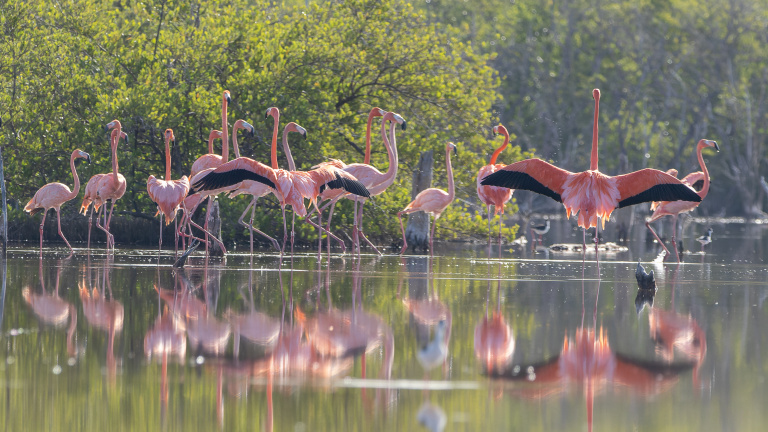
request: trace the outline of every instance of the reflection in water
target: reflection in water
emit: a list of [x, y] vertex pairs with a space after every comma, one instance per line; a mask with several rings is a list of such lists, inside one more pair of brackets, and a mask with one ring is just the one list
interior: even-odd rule
[[34, 313], [43, 323], [59, 327], [64, 326], [69, 318], [70, 324], [67, 330], [67, 352], [70, 357], [76, 356], [77, 352], [74, 340], [77, 321], [77, 314], [74, 305], [66, 301], [59, 296], [59, 285], [61, 273], [63, 269], [62, 261], [56, 262], [55, 288], [53, 294], [48, 294], [45, 286], [43, 270], [43, 259], [39, 260], [39, 279], [42, 290], [40, 294], [34, 293], [29, 287], [25, 287], [22, 291], [22, 295], [25, 301], [31, 308]]
[[433, 404], [426, 400], [421, 406], [417, 414], [417, 419], [420, 424], [431, 432], [442, 432], [445, 428], [447, 424], [447, 417], [444, 411], [438, 406]]
[[496, 276], [497, 280], [497, 287], [496, 291], [497, 299], [496, 309], [489, 319], [489, 304], [492, 296], [491, 281], [491, 273], [493, 265], [489, 259], [488, 268], [488, 282], [486, 300], [485, 315], [475, 327], [474, 338], [474, 348], [476, 357], [487, 370], [502, 369], [511, 362], [515, 347], [514, 336], [501, 311], [501, 262], [497, 263], [498, 271]]

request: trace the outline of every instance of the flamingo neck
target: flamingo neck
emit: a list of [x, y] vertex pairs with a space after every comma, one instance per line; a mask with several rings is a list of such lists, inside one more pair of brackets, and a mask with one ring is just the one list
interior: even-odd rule
[[228, 162], [229, 150], [228, 121], [227, 112], [228, 104], [226, 98], [223, 98], [222, 105], [222, 163]]
[[275, 111], [273, 114], [274, 122], [272, 139], [271, 156], [271, 164], [273, 169], [278, 169], [277, 154], [277, 140], [279, 120], [279, 111]]
[[171, 179], [171, 159], [170, 140], [166, 138], [165, 143], [165, 156], [166, 160], [165, 167], [165, 181], [170, 181]]
[[398, 157], [396, 147], [396, 142], [395, 131], [397, 123], [393, 120], [390, 124], [389, 136], [391, 137], [391, 143], [386, 134], [386, 121], [383, 120], [381, 130], [382, 139], [388, 154], [389, 164], [387, 171], [385, 175], [384, 181], [393, 181], [397, 174], [398, 166]]
[[295, 171], [296, 169], [295, 163], [292, 156], [289, 146], [287, 137], [288, 133], [287, 127], [283, 130], [282, 137], [282, 141], [283, 147], [288, 163], [289, 171]]
[[74, 187], [69, 199], [74, 199], [78, 195], [80, 187], [80, 183], [78, 175], [76, 169], [75, 164], [76, 154], [74, 151], [71, 156], [70, 163], [71, 170], [74, 178]]
[[232, 137], [233, 149], [235, 157], [236, 158], [240, 158], [240, 152], [239, 150], [237, 128], [236, 130], [233, 126], [233, 133]]
[[208, 144], [208, 154], [213, 154], [213, 147], [214, 135], [212, 134], [209, 135]]
[[373, 110], [369, 114], [367, 122], [366, 135], [365, 149], [364, 160], [364, 164], [369, 165], [371, 156], [371, 133], [372, 125], [375, 114]]
[[112, 160], [113, 174], [113, 178], [116, 183], [118, 182], [118, 169], [119, 169], [117, 153], [117, 147], [119, 140], [119, 132], [116, 139], [115, 137], [111, 147], [112, 151]]
[[702, 150], [707, 146], [701, 142], [697, 147], [697, 157], [701, 168], [704, 175], [704, 181], [702, 190], [696, 193], [703, 199], [707, 195], [709, 190], [710, 184], [710, 180], [708, 170], [703, 159]]
[[498, 157], [503, 151], [507, 146], [509, 142], [509, 136], [508, 134], [504, 134], [504, 141], [502, 145], [494, 151], [489, 162], [490, 166], [491, 165], [495, 164]]
[[599, 107], [599, 97], [595, 99], [595, 105], [593, 125], [593, 135], [591, 155], [590, 164], [590, 170], [594, 171], [598, 171], [598, 129]]
[[455, 196], [455, 190], [454, 179], [450, 155], [451, 153], [451, 149], [452, 148], [448, 147], [446, 153], [446, 167], [448, 179], [448, 187], [449, 203], [451, 203]]

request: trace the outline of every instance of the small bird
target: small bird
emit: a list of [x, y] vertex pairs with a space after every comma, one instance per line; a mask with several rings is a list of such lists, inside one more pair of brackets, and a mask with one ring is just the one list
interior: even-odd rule
[[539, 236], [539, 244], [543, 243], [542, 242], [542, 236], [547, 233], [550, 229], [550, 222], [547, 218], [543, 223], [534, 223], [530, 226], [532, 231]]
[[441, 364], [446, 358], [448, 354], [448, 347], [446, 339], [447, 323], [445, 320], [441, 320], [438, 324], [435, 330], [434, 337], [430, 342], [421, 347], [417, 353], [417, 359], [424, 369], [428, 371]]
[[701, 243], [701, 248], [702, 254], [704, 251], [704, 246], [711, 243], [712, 239], [711, 237], [713, 230], [712, 228], [708, 228], [707, 233], [706, 235], [703, 235], [697, 238], [696, 240]]
[[650, 308], [652, 308], [657, 288], [653, 270], [651, 270], [648, 274], [638, 260], [638, 265], [636, 269], [636, 277], [638, 288], [635, 300], [636, 311], [639, 315], [646, 305]]

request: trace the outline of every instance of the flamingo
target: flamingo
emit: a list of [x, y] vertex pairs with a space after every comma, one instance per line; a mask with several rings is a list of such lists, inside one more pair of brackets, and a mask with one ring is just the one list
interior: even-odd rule
[[486, 307], [485, 316], [476, 324], [474, 335], [474, 349], [476, 357], [488, 370], [505, 366], [511, 361], [515, 348], [515, 339], [511, 328], [504, 318], [501, 308], [501, 263], [498, 264], [497, 287], [497, 302], [496, 309], [489, 317], [489, 302], [492, 295], [491, 288], [491, 264], [489, 263], [488, 271], [489, 275], [488, 281]]
[[700, 202], [701, 198], [679, 180], [672, 176], [661, 171], [649, 168], [618, 176], [608, 176], [598, 171], [598, 124], [600, 89], [593, 89], [595, 104], [590, 170], [578, 173], [569, 172], [539, 159], [528, 159], [510, 164], [483, 179], [481, 185], [498, 186], [532, 191], [547, 196], [564, 205], [567, 217], [578, 212], [578, 226], [584, 229], [584, 246], [586, 246], [586, 230], [592, 227], [596, 227], [595, 240], [596, 253], [598, 245], [597, 225], [598, 219], [602, 219], [602, 227], [615, 209], [650, 201], [670, 201], [679, 200]]
[[403, 239], [403, 246], [400, 255], [403, 255], [407, 248], [407, 244], [404, 227], [402, 221], [402, 215], [420, 211], [431, 214], [434, 218], [430, 236], [430, 254], [433, 254], [433, 242], [435, 229], [437, 221], [442, 213], [453, 201], [455, 194], [455, 188], [450, 156], [451, 148], [456, 155], [458, 150], [454, 143], [448, 142], [446, 146], [446, 166], [448, 181], [448, 192], [435, 188], [429, 188], [420, 192], [413, 201], [397, 214], [401, 228]]
[[[367, 163], [356, 163], [343, 166], [342, 170], [352, 175], [368, 188], [372, 196], [380, 195], [393, 183], [396, 177], [399, 164], [395, 136], [395, 128], [397, 123], [405, 131], [407, 122], [399, 115], [392, 112], [385, 112], [383, 116], [381, 134], [389, 159], [389, 166], [386, 172], [382, 173], [377, 169]], [[359, 255], [360, 249], [359, 240], [361, 236], [380, 256], [381, 252], [367, 239], [362, 230], [362, 224], [363, 208], [366, 200], [355, 196], [354, 203], [353, 235]], [[326, 229], [330, 230], [331, 219], [336, 202], [347, 195], [336, 191], [325, 191], [322, 198], [327, 199], [332, 199]], [[370, 161], [370, 135], [368, 131], [366, 141], [366, 154]], [[386, 121], [391, 121], [390, 131], [391, 143], [386, 134]], [[369, 116], [369, 127], [374, 115], [373, 110]], [[318, 213], [318, 224], [320, 224], [321, 213]], [[358, 202], [361, 206], [358, 212]], [[330, 237], [328, 240], [330, 249]]]
[[[672, 241], [676, 255], [677, 262], [680, 262], [679, 254], [677, 248], [676, 237], [677, 219], [680, 213], [689, 212], [699, 206], [699, 202], [687, 201], [663, 201], [652, 203], [652, 209], [654, 212], [645, 224], [669, 256], [669, 251], [650, 225], [650, 223], [668, 215], [673, 216], [673, 228]], [[710, 181], [709, 174], [702, 155], [703, 148], [713, 147], [719, 152], [719, 146], [715, 141], [703, 139], [697, 143], [697, 157], [702, 171], [692, 173], [683, 178], [682, 183], [688, 186], [693, 190], [693, 186], [699, 181], [703, 181], [703, 188], [699, 192], [694, 191], [701, 201], [707, 196], [710, 185]], [[673, 176], [677, 175], [675, 170], [675, 174], [670, 174]]]
[[[188, 176], [184, 176], [179, 180], [171, 180], [171, 160], [170, 141], [176, 141], [172, 129], [166, 129], [165, 134], [165, 149], [166, 159], [165, 180], [156, 179], [154, 175], [150, 175], [147, 181], [147, 190], [152, 201], [156, 203], [161, 214], [159, 244], [159, 251], [162, 246], [162, 218], [165, 217], [165, 224], [169, 225], [172, 219], [176, 223], [176, 212], [183, 203], [190, 186]], [[175, 229], [176, 244], [178, 243], [179, 231], [177, 226]]]
[[[481, 185], [481, 180], [504, 167], [504, 165], [495, 163], [498, 157], [509, 144], [509, 134], [507, 129], [503, 125], [493, 126], [492, 131], [494, 135], [499, 134], [504, 136], [504, 141], [502, 145], [494, 151], [488, 164], [480, 168], [477, 175], [477, 192], [480, 199], [487, 207], [489, 231], [488, 242], [490, 246], [491, 240], [491, 224], [492, 218], [490, 209], [493, 204], [495, 215], [504, 214], [504, 208], [506, 203], [511, 200], [514, 190], [502, 187]], [[499, 222], [499, 232], [498, 236], [499, 244], [501, 243], [501, 233], [502, 221], [500, 217]]]
[[191, 169], [190, 178], [194, 177], [198, 173], [206, 169], [217, 167], [228, 161], [229, 149], [227, 114], [228, 105], [231, 101], [230, 92], [225, 90], [222, 96], [222, 128], [218, 135], [222, 140], [222, 155], [213, 154], [213, 148], [212, 141], [216, 131], [212, 130], [209, 136], [208, 153], [199, 157], [193, 164]]
[[[181, 233], [185, 230], [188, 223], [187, 218], [191, 218], [190, 210], [197, 208], [202, 200], [202, 197], [199, 193], [194, 195], [188, 195], [184, 200], [184, 205], [182, 206], [183, 212], [181, 227]], [[208, 153], [213, 153], [213, 141], [222, 137], [222, 131], [214, 129], [210, 131], [208, 141]], [[185, 247], [184, 238], [182, 236], [182, 246]], [[159, 214], [159, 212], [155, 215]]]
[[106, 233], [107, 237], [107, 251], [111, 246], [114, 251], [114, 238], [110, 231], [111, 218], [116, 200], [120, 199], [124, 195], [127, 184], [123, 175], [118, 173], [118, 168], [117, 147], [119, 138], [122, 134], [122, 126], [119, 120], [114, 120], [105, 126], [107, 131], [114, 128], [117, 132], [113, 136], [111, 143], [112, 157], [112, 164], [113, 168], [112, 175], [107, 174], [101, 177], [97, 187], [96, 195], [105, 206], [107, 201], [111, 201], [111, 204], [108, 219], [106, 213], [106, 205], [104, 211], [105, 226], [101, 225], [97, 216], [97, 227]]
[[90, 163], [90, 155], [82, 150], [77, 149], [72, 152], [70, 160], [70, 165], [74, 181], [74, 190], [70, 190], [68, 186], [61, 183], [55, 182], [49, 183], [40, 188], [26, 205], [24, 210], [33, 216], [43, 210], [43, 217], [39, 228], [40, 242], [40, 254], [42, 257], [43, 231], [46, 215], [49, 209], [54, 208], [57, 214], [58, 228], [58, 234], [65, 242], [71, 253], [75, 253], [61, 230], [60, 213], [60, 208], [64, 203], [73, 199], [78, 195], [80, 187], [80, 181], [75, 166], [75, 160], [79, 158], [84, 158]]

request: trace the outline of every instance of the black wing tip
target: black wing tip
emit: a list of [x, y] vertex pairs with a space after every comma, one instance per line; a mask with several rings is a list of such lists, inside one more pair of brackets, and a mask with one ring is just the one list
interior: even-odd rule
[[276, 190], [274, 182], [267, 178], [250, 170], [240, 168], [220, 173], [212, 172], [196, 182], [194, 184], [188, 195], [208, 190], [213, 190], [235, 185], [245, 180], [252, 180], [266, 185]]
[[681, 184], [658, 184], [638, 194], [620, 201], [617, 208], [621, 208], [646, 202], [661, 201], [678, 201], [701, 202], [702, 198], [688, 186]]
[[505, 170], [501, 170], [487, 176], [481, 181], [481, 185], [486, 186], [493, 186], [502, 187], [519, 190], [527, 190], [549, 197], [558, 202], [562, 202], [561, 195], [550, 189], [528, 174], [523, 172]]

